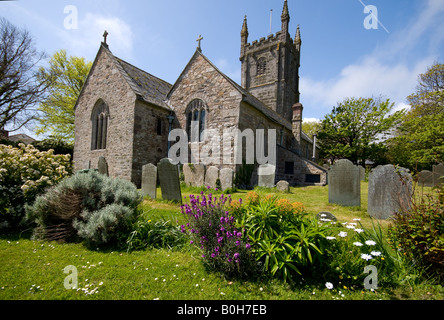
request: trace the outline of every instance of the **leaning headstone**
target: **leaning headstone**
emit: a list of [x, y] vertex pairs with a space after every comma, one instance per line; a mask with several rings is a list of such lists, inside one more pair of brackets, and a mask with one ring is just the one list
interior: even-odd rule
[[290, 190], [290, 186], [288, 182], [284, 180], [279, 181], [276, 185], [276, 189], [279, 191], [284, 192], [289, 192]]
[[334, 165], [330, 167], [328, 174], [328, 195], [329, 203], [338, 204], [344, 206], [360, 206], [361, 202], [360, 187], [360, 175], [359, 168], [350, 161], [346, 159], [337, 160]]
[[108, 166], [106, 160], [103, 156], [100, 156], [98, 160], [98, 172], [100, 173], [108, 176]]
[[189, 164], [189, 163], [183, 165], [183, 171], [185, 184], [191, 186], [203, 186], [205, 181], [205, 165], [203, 164]]
[[363, 166], [359, 165], [358, 167], [359, 169], [360, 177], [360, 181], [365, 181], [365, 168]]
[[260, 165], [258, 169], [258, 186], [263, 187], [273, 188], [275, 185], [275, 174], [276, 168], [274, 165], [270, 164], [263, 164], [265, 165]]
[[325, 221], [337, 221], [337, 219], [332, 213], [325, 211], [323, 211], [316, 215], [316, 217], [318, 220]]
[[388, 219], [394, 214], [410, 208], [412, 191], [412, 177], [406, 168], [396, 168], [392, 165], [390, 165], [379, 166], [371, 171], [368, 178], [368, 208], [367, 210], [370, 216], [377, 219]]
[[178, 166], [173, 164], [168, 158], [164, 158], [158, 163], [157, 167], [162, 196], [162, 199], [176, 201], [181, 203], [182, 199], [180, 186], [179, 173]]
[[221, 184], [222, 190], [230, 189], [233, 188], [234, 172], [232, 169], [228, 168], [222, 168], [219, 173], [219, 177]]
[[149, 163], [149, 164], [144, 165], [142, 168], [142, 180], [141, 187], [143, 196], [148, 195], [151, 199], [156, 199], [157, 183], [157, 167], [154, 165]]
[[215, 187], [216, 189], [216, 180], [219, 179], [219, 170], [218, 168], [214, 166], [211, 166], [207, 168], [205, 175], [205, 186], [209, 186], [214, 189]]
[[434, 187], [435, 185], [435, 180], [439, 180], [438, 179], [434, 177], [438, 175], [436, 174], [431, 171], [427, 170], [424, 170], [418, 173], [417, 182], [419, 186], [424, 187]]
[[435, 186], [438, 186], [438, 184], [443, 183], [444, 183], [444, 164], [440, 163], [442, 164], [435, 165], [434, 164], [432, 169], [435, 176]]

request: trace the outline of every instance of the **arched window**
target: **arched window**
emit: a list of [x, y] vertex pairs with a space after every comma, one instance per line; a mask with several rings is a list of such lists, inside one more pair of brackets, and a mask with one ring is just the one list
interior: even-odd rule
[[202, 100], [198, 99], [193, 99], [189, 104], [186, 109], [187, 121], [187, 131], [188, 137], [190, 142], [200, 142], [202, 138], [201, 136], [206, 124], [206, 108], [205, 104]]
[[259, 58], [257, 62], [257, 76], [264, 75], [266, 72], [266, 59], [264, 58]]
[[99, 100], [94, 107], [92, 113], [91, 117], [92, 125], [92, 130], [91, 149], [93, 150], [102, 149], [106, 149], [107, 135], [109, 112], [108, 106], [106, 104], [103, 100]]

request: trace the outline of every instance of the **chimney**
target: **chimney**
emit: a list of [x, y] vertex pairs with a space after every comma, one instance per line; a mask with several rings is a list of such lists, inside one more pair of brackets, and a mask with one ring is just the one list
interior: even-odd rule
[[292, 106], [293, 111], [292, 126], [292, 132], [296, 140], [297, 144], [297, 149], [301, 150], [300, 149], [301, 142], [302, 124], [302, 118], [303, 106], [302, 104], [298, 102]]

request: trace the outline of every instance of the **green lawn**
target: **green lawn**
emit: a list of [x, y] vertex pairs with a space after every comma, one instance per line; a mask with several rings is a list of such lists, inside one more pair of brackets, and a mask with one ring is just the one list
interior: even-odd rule
[[[200, 261], [200, 253], [193, 247], [187, 245], [179, 250], [153, 249], [132, 252], [120, 251], [111, 251], [107, 252], [87, 249], [83, 244], [61, 244], [53, 242], [30, 241], [28, 236], [2, 235], [0, 239], [0, 299], [121, 299], [150, 300], [154, 299], [169, 300], [183, 299], [187, 300], [252, 299], [262, 300], [359, 299], [444, 299], [444, 293], [442, 287], [425, 282], [411, 286], [407, 283], [395, 288], [380, 288], [373, 292], [362, 289], [352, 291], [336, 285], [334, 289], [329, 290], [322, 284], [315, 286], [305, 283], [303, 279], [294, 287], [277, 280], [256, 282], [227, 280], [221, 274], [207, 272]], [[362, 208], [347, 208], [328, 204], [328, 187], [304, 187], [292, 188], [290, 194], [278, 193], [278, 197], [283, 197], [304, 203], [309, 213], [316, 214], [321, 211], [329, 211], [338, 217], [340, 222], [360, 218], [364, 226], [371, 226], [371, 220], [366, 213], [367, 183], [362, 182]], [[145, 200], [142, 206], [152, 220], [163, 218], [179, 223], [185, 222], [177, 205], [163, 201]], [[78, 273], [78, 290], [65, 288], [64, 281], [69, 274], [63, 273], [66, 266], [74, 266]], [[233, 199], [244, 198], [247, 191], [241, 191], [233, 195]], [[190, 192], [184, 192], [183, 196], [188, 196]], [[388, 222], [381, 222], [385, 228]], [[267, 193], [265, 189], [258, 193]]]

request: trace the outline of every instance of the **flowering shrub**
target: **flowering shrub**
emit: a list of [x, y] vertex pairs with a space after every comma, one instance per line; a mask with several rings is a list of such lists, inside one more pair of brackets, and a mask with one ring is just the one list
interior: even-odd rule
[[369, 230], [364, 229], [360, 223], [359, 219], [355, 219], [351, 222], [337, 223], [321, 218], [321, 223], [329, 226], [328, 236], [329, 244], [326, 248], [326, 264], [328, 268], [325, 273], [329, 280], [335, 282], [342, 287], [350, 289], [357, 288], [362, 288], [363, 282], [366, 275], [363, 271], [366, 266], [371, 265], [376, 266], [378, 273], [378, 281], [381, 283], [390, 283], [394, 281], [394, 275], [396, 271], [395, 261], [388, 246], [387, 242], [383, 240], [383, 234], [379, 225], [376, 227], [373, 223], [373, 228]]
[[39, 151], [31, 145], [25, 145], [21, 142], [18, 148], [4, 145], [0, 145], [0, 220], [1, 226], [6, 226], [17, 227], [22, 220], [25, 212], [24, 208], [25, 204], [32, 204], [37, 196], [43, 193], [47, 187], [54, 185], [64, 178], [72, 173], [72, 168], [70, 160], [70, 155], [54, 155], [53, 150], [45, 151]]
[[241, 229], [235, 227], [235, 218], [229, 213], [227, 200], [231, 198], [222, 194], [220, 197], [214, 198], [211, 193], [207, 196], [202, 192], [200, 196], [190, 195], [190, 203], [182, 206], [181, 209], [182, 213], [188, 216], [189, 222], [185, 225], [181, 226], [182, 232], [187, 233], [191, 236], [191, 242], [198, 246], [203, 252], [202, 257], [205, 264], [209, 267], [214, 270], [220, 271], [229, 276], [248, 277], [255, 274], [255, 264], [246, 235]]

